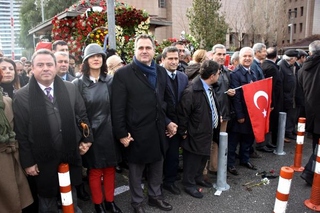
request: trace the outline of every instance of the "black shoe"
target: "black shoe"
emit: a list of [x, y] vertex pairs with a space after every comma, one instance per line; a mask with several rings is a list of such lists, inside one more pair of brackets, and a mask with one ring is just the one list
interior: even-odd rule
[[119, 165], [115, 167], [116, 172], [118, 173], [122, 173], [123, 170], [122, 169]]
[[103, 203], [99, 204], [95, 204], [95, 209], [96, 213], [107, 213], [107, 212], [103, 204]]
[[185, 192], [193, 197], [198, 198], [202, 198], [203, 196], [204, 195], [200, 192], [199, 191], [197, 188], [193, 187], [185, 187], [184, 190]]
[[176, 177], [176, 181], [178, 181], [182, 179], [181, 174], [178, 173]]
[[261, 147], [255, 149], [262, 152], [272, 153], [274, 150], [267, 147], [268, 146], [265, 146]]
[[210, 188], [214, 186], [212, 184], [208, 182], [203, 180], [199, 181], [196, 180], [196, 184], [203, 187]]
[[267, 148], [273, 149], [277, 148], [277, 146], [273, 144], [269, 144], [265, 146], [269, 147]]
[[255, 151], [250, 154], [250, 158], [262, 158], [262, 156]]
[[257, 169], [254, 165], [249, 162], [245, 163], [241, 163], [240, 165], [244, 166], [252, 170], [257, 170]]
[[303, 173], [299, 176], [304, 180], [305, 180], [308, 185], [311, 186], [312, 186], [313, 180], [312, 176], [309, 175], [305, 172], [301, 172]]
[[292, 140], [296, 140], [296, 136], [292, 134], [285, 134], [285, 138], [292, 139]]
[[81, 200], [86, 201], [90, 200], [90, 196], [86, 190], [85, 191], [85, 187], [84, 183], [79, 184], [81, 185], [76, 186], [77, 195], [77, 199], [78, 198]]
[[173, 208], [170, 204], [160, 199], [156, 199], [149, 197], [148, 201], [148, 205], [151, 206], [156, 207], [164, 211], [171, 211]]
[[217, 171], [214, 171], [208, 170], [208, 173], [212, 175], [217, 175]]
[[229, 167], [227, 168], [228, 172], [236, 176], [239, 175], [239, 174], [235, 167], [233, 166], [234, 167]]
[[140, 205], [142, 204], [138, 205], [132, 208], [134, 208], [134, 213], [145, 213], [145, 211], [142, 205]]
[[105, 201], [105, 208], [108, 212], [117, 213], [122, 213], [121, 209], [113, 202], [109, 202]]
[[181, 192], [179, 188], [173, 183], [172, 184], [164, 183], [162, 187], [164, 189], [170, 192], [175, 195], [177, 195], [181, 194]]

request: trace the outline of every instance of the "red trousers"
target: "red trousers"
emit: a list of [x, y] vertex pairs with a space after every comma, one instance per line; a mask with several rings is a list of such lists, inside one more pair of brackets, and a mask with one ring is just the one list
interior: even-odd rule
[[103, 193], [104, 191], [105, 199], [108, 202], [113, 202], [114, 200], [115, 179], [115, 168], [113, 167], [106, 167], [108, 168], [96, 169], [90, 169], [89, 172], [89, 185], [92, 197], [92, 200], [94, 204], [101, 204], [103, 201]]

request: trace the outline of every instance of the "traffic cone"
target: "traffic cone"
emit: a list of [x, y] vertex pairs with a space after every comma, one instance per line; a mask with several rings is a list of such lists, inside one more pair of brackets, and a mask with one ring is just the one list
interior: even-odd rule
[[291, 182], [293, 177], [294, 171], [292, 168], [288, 167], [282, 167], [280, 171], [280, 175], [277, 189], [275, 203], [273, 212], [276, 213], [285, 213], [287, 207], [287, 203], [289, 198], [289, 194], [291, 185]]
[[310, 199], [305, 200], [304, 204], [310, 209], [311, 209], [314, 211], [320, 211], [320, 150], [319, 148], [320, 144], [320, 140], [319, 139], [318, 145], [316, 161], [314, 172], [313, 184], [312, 185], [311, 194]]
[[294, 165], [289, 166], [294, 169], [294, 171], [298, 172], [302, 172], [304, 169], [305, 168], [301, 166], [302, 158], [302, 153], [304, 141], [305, 128], [306, 118], [300, 117], [298, 120], [298, 128], [297, 132], [296, 145], [294, 161]]
[[72, 195], [72, 191], [70, 178], [69, 169], [69, 165], [65, 163], [61, 163], [59, 166], [58, 170], [58, 174], [60, 190], [62, 206], [62, 209], [63, 213], [74, 213], [74, 209]]

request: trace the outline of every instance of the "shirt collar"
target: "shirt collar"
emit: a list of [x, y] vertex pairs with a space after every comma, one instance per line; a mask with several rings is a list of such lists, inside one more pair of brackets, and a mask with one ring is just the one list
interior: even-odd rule
[[166, 68], [166, 71], [169, 77], [172, 77], [172, 74], [175, 74], [176, 76], [176, 69], [174, 72], [168, 71]]

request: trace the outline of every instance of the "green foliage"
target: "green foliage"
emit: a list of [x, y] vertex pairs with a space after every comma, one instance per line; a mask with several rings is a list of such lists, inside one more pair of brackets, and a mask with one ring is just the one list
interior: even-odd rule
[[200, 48], [211, 49], [213, 45], [219, 43], [224, 44], [226, 37], [228, 26], [223, 15], [219, 13], [219, 9], [221, 8], [221, 4], [219, 0], [193, 0], [192, 8], [188, 9], [187, 14], [189, 20], [191, 33], [195, 38], [200, 45]]
[[[41, 0], [16, 0], [21, 2], [20, 18], [20, 22], [21, 26], [19, 42], [20, 46], [26, 49], [33, 49], [33, 39], [32, 35], [29, 35], [28, 31], [42, 22], [41, 11]], [[66, 8], [70, 7], [74, 3], [79, 1], [75, 0], [43, 0], [44, 4], [44, 19], [47, 20], [51, 18], [57, 14], [63, 12]]]

